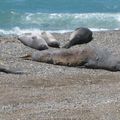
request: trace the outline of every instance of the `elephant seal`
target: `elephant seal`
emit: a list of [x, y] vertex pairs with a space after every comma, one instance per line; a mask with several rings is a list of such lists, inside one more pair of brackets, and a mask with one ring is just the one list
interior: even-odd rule
[[85, 56], [84, 51], [80, 51], [78, 48], [78, 50], [62, 49], [48, 49], [50, 50], [46, 50], [39, 52], [41, 51], [37, 51], [32, 54], [32, 60], [35, 61], [48, 63], [58, 65], [73, 66], [78, 66], [83, 64], [86, 58], [86, 54]]
[[57, 65], [72, 66], [76, 66], [88, 68], [99, 69], [103, 69], [113, 71], [120, 71], [120, 59], [114, 56], [108, 52], [101, 49], [88, 47], [81, 50], [80, 48], [76, 49], [61, 49], [53, 50], [55, 49], [41, 51], [37, 51], [32, 54], [32, 60], [35, 61], [48, 63]]
[[74, 29], [76, 30], [72, 32], [69, 39], [69, 42], [62, 47], [65, 48], [69, 48], [73, 46], [78, 44], [82, 44], [90, 42], [93, 38], [92, 37], [92, 31], [87, 28], [85, 28], [81, 27], [81, 28]]
[[48, 46], [45, 40], [39, 35], [29, 34], [31, 35], [22, 35], [18, 37], [18, 41], [19, 40], [25, 45], [38, 50], [43, 50], [48, 49]]
[[44, 32], [42, 32], [41, 35], [43, 39], [47, 42], [48, 46], [58, 48], [60, 47], [60, 44], [55, 38], [52, 34], [46, 31]]
[[0, 66], [0, 72], [3, 72], [9, 74], [24, 74], [24, 72], [11, 69], [8, 69], [3, 66]]

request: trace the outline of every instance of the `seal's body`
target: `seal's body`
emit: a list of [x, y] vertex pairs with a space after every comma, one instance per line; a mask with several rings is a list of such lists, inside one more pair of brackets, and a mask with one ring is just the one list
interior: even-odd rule
[[108, 52], [104, 52], [106, 51], [93, 48], [86, 48], [81, 50], [80, 48], [78, 49], [61, 49], [53, 50], [55, 49], [41, 51], [37, 51], [32, 54], [32, 60], [35, 61], [48, 63], [60, 65], [71, 66], [80, 66], [88, 68], [100, 69], [104, 69], [112, 71], [120, 71], [120, 62], [119, 58], [117, 58], [112, 55]]
[[90, 42], [92, 39], [92, 31], [87, 28], [76, 28], [78, 29], [74, 29], [76, 30], [72, 32], [70, 36], [69, 41], [65, 46], [62, 47], [64, 48], [69, 48], [73, 46], [78, 44], [82, 44]]
[[83, 65], [88, 68], [99, 69], [104, 69], [112, 71], [120, 71], [120, 58], [118, 55], [116, 58], [116, 56], [112, 54], [108, 51], [104, 49], [95, 48], [91, 51], [94, 51], [92, 52], [94, 55], [94, 57], [90, 55], [87, 60], [87, 62]]
[[48, 49], [48, 46], [45, 40], [39, 35], [36, 35], [32, 34], [30, 35], [23, 35], [18, 37], [18, 41], [19, 40], [25, 45], [38, 50], [43, 50]]
[[58, 48], [60, 47], [60, 44], [55, 38], [52, 34], [46, 31], [41, 33], [41, 37], [47, 42], [48, 46]]
[[39, 52], [41, 51], [37, 51], [32, 54], [32, 59], [33, 61], [44, 62], [54, 64], [60, 65], [71, 66], [78, 66], [83, 64], [86, 60], [86, 56], [88, 56], [83, 52], [85, 51], [80, 51], [79, 49], [77, 50], [64, 49], [60, 49], [54, 50], [56, 49], [49, 49], [51, 50], [46, 50]]

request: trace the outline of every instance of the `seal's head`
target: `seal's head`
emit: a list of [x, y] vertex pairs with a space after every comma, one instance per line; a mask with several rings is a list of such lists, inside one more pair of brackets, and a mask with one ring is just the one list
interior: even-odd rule
[[69, 48], [73, 46], [78, 44], [82, 44], [90, 42], [93, 38], [92, 35], [92, 31], [90, 29], [81, 27], [82, 28], [76, 28], [75, 31], [72, 32], [69, 39], [70, 41], [62, 48]]

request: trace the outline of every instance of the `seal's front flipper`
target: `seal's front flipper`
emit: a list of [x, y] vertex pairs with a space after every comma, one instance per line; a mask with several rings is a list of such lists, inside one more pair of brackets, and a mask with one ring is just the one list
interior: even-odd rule
[[32, 60], [32, 55], [31, 54], [27, 54], [27, 55], [20, 57], [21, 58], [25, 60]]

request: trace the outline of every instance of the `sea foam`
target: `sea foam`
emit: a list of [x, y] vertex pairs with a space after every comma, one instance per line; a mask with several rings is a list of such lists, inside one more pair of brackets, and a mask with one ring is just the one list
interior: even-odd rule
[[[8, 35], [16, 35], [14, 36], [23, 34], [28, 33], [32, 33], [39, 34], [44, 31], [44, 30], [36, 29], [37, 28], [27, 29], [22, 29], [18, 27], [15, 27], [9, 30], [0, 29], [0, 34], [1, 36]], [[61, 33], [62, 34], [63, 33], [72, 32], [75, 30], [46, 30], [47, 31], [51, 33]], [[99, 29], [93, 28], [88, 28], [92, 31], [106, 31], [109, 29], [101, 29], [103, 28]]]
[[[28, 32], [34, 32], [47, 31], [61, 33], [73, 31], [75, 29], [79, 27], [85, 27], [89, 28], [93, 31], [113, 30], [119, 29], [120, 27], [120, 13], [39, 13], [41, 12], [33, 13], [21, 13], [12, 11], [7, 13], [8, 16], [4, 15], [5, 18], [0, 20], [0, 35], [15, 34], [20, 34]], [[7, 18], [10, 17], [11, 19]]]

